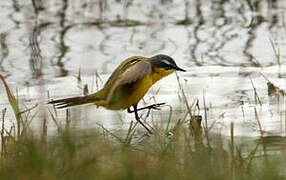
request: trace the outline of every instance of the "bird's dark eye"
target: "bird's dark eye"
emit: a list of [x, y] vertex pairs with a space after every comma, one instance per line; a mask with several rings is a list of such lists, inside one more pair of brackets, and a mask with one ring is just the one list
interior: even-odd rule
[[173, 67], [168, 65], [168, 66], [163, 67], [167, 70], [169, 70], [173, 69]]

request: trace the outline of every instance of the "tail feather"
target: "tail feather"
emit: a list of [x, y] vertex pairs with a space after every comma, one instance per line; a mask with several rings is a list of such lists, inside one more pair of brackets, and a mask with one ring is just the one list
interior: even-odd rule
[[80, 105], [84, 104], [93, 103], [98, 100], [99, 100], [98, 98], [90, 96], [83, 96], [81, 97], [76, 97], [60, 99], [56, 100], [51, 100], [53, 101], [48, 102], [48, 104], [54, 104], [56, 108], [60, 109], [72, 106]]

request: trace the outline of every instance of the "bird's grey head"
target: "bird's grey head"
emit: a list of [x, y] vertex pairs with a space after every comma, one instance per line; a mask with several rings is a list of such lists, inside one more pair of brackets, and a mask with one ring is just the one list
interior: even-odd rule
[[185, 70], [177, 66], [177, 65], [174, 60], [174, 59], [167, 55], [160, 54], [155, 56], [154, 56], [150, 58], [151, 60], [151, 62], [154, 66], [166, 69], [167, 70], [172, 70], [181, 71], [185, 72]]

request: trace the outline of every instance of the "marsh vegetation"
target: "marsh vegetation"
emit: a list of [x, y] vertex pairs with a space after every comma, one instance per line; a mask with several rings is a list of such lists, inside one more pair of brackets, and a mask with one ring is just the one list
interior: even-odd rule
[[[13, 0], [0, 2], [0, 82], [0, 136], [1, 142], [0, 179], [228, 179], [285, 179], [286, 116], [285, 95], [285, 40], [286, 36], [285, 15], [285, 2], [274, 0], [269, 1], [253, 0], [235, 1], [231, 0], [205, 1], [195, 0], [125, 1], [111, 0], [72, 0], [26, 1]], [[141, 118], [154, 132], [151, 136], [136, 122], [133, 116], [122, 111], [114, 112], [92, 106], [84, 106], [61, 110], [45, 103], [52, 99], [88, 94], [98, 90], [121, 60], [134, 55], [152, 56], [163, 53], [174, 57], [179, 65], [188, 71], [184, 74], [175, 74], [157, 83], [139, 105], [148, 105], [154, 103], [166, 102], [166, 106], [159, 111], [140, 111]]]

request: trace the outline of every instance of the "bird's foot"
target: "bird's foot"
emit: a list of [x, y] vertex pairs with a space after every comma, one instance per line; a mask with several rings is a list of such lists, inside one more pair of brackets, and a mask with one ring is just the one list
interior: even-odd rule
[[[158, 104], [153, 104], [148, 106], [137, 109], [137, 111], [145, 110], [146, 109], [151, 110], [152, 109], [157, 110], [161, 110], [161, 107], [165, 105], [167, 103], [156, 103]], [[133, 110], [132, 110], [129, 108], [127, 109], [128, 113], [132, 113], [135, 111]]]
[[[158, 104], [153, 104], [142, 108], [144, 108], [144, 109], [148, 109], [161, 110], [161, 107], [167, 103], [156, 103]], [[139, 109], [140, 111], [141, 109], [141, 108]]]

